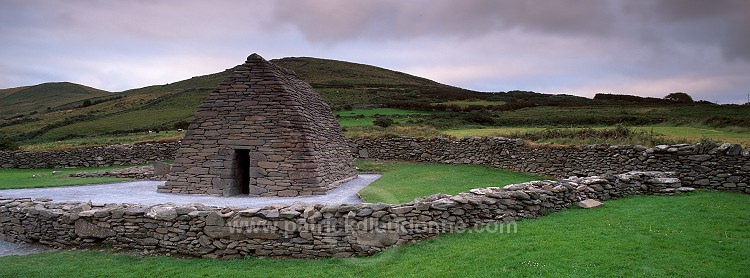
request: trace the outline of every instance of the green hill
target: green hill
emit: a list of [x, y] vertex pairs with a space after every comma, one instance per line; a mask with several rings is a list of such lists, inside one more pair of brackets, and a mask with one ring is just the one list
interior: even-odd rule
[[379, 106], [392, 101], [429, 103], [450, 100], [459, 100], [477, 98], [483, 99], [492, 97], [492, 95], [442, 84], [428, 79], [378, 67], [355, 63], [325, 59], [305, 57], [291, 57], [271, 61], [282, 67], [292, 70], [309, 83], [331, 104], [334, 109], [340, 109], [344, 107], [366, 107]]
[[68, 82], [56, 82], [54, 83], [46, 83], [33, 86], [7, 89], [0, 91], [0, 117], [5, 117], [18, 114], [30, 113], [35, 111], [40, 112], [45, 111], [48, 107], [52, 108], [67, 104], [71, 104], [92, 98], [112, 95], [112, 93], [106, 91]]
[[[114, 94], [71, 83], [49, 83], [23, 88], [0, 90], [6, 104], [21, 103], [26, 109], [8, 109], [2, 112], [16, 117], [0, 122], [0, 133], [25, 141], [44, 141], [101, 134], [112, 134], [152, 130], [160, 130], [187, 127], [202, 100], [231, 72], [231, 68], [221, 72], [195, 77], [177, 82], [128, 90]], [[352, 107], [378, 107], [393, 101], [412, 101], [428, 103], [434, 101], [479, 98], [490, 95], [441, 84], [424, 78], [373, 66], [340, 61], [305, 57], [271, 60], [276, 64], [295, 72], [314, 87], [328, 102], [336, 110]], [[87, 98], [93, 105], [80, 108], [80, 103]], [[60, 101], [55, 101], [61, 96], [60, 92], [66, 92]], [[28, 113], [22, 117], [14, 115]]]
[[[664, 103], [665, 101], [625, 103], [618, 101], [590, 99], [578, 96], [543, 94], [525, 91], [483, 93], [446, 85], [427, 79], [374, 66], [334, 60], [304, 57], [294, 57], [271, 60], [275, 64], [295, 72], [325, 98], [334, 110], [358, 111], [352, 115], [340, 117], [342, 121], [373, 123], [374, 118], [357, 108], [375, 108], [384, 107], [408, 109], [398, 111], [423, 111], [410, 115], [389, 115], [395, 122], [416, 124], [418, 130], [427, 125], [441, 130], [482, 126], [603, 126], [615, 124], [633, 125], [672, 124], [684, 125], [693, 124], [727, 127], [750, 127], [749, 107], [732, 107], [698, 103], [693, 106]], [[175, 82], [112, 93], [72, 83], [48, 83], [32, 86], [0, 90], [0, 137], [9, 137], [22, 144], [49, 142], [64, 139], [108, 134], [116, 137], [122, 134], [155, 130], [171, 130], [187, 127], [201, 103], [233, 69]]]
[[0, 99], [24, 89], [29, 88], [29, 86], [25, 86], [21, 87], [12, 88], [4, 89], [0, 89]]

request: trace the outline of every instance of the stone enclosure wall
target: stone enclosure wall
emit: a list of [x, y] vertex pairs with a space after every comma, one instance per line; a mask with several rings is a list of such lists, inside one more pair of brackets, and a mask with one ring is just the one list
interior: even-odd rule
[[602, 200], [637, 194], [671, 194], [691, 189], [682, 187], [680, 181], [663, 172], [630, 172], [625, 174], [583, 178], [573, 178], [557, 181], [541, 181], [510, 185], [503, 188], [493, 187], [473, 190], [453, 196], [441, 194], [424, 197], [405, 204], [309, 205], [298, 204], [270, 206], [258, 209], [221, 208], [198, 205], [167, 205], [147, 206], [123, 204], [94, 205], [87, 203], [61, 203], [46, 199], [0, 199], [0, 239], [19, 242], [34, 242], [61, 247], [94, 244], [106, 244], [116, 248], [138, 249], [157, 254], [171, 253], [214, 258], [240, 258], [244, 256], [309, 258], [369, 255], [391, 246], [401, 245], [439, 234], [487, 224], [488, 232], [515, 232], [515, 219], [534, 218], [549, 212], [565, 209], [582, 200], [591, 198]]
[[[456, 139], [440, 138], [428, 139], [406, 138], [376, 138], [372, 139], [350, 139], [348, 143], [353, 153], [360, 158], [413, 161], [437, 163], [479, 164], [554, 177], [585, 176], [613, 174], [631, 170], [676, 172], [678, 176], [687, 186], [750, 193], [750, 153], [739, 145], [721, 144], [708, 144], [661, 146], [656, 147], [595, 145], [576, 147], [531, 146], [518, 139], [494, 138], [474, 138]], [[134, 164], [174, 159], [179, 142], [110, 146], [60, 151], [36, 152], [0, 152], [0, 166], [7, 168], [77, 167]]]
[[178, 142], [161, 142], [157, 143], [144, 143], [128, 145], [122, 145], [102, 146], [76, 149], [53, 151], [13, 152], [0, 152], [0, 168], [18, 168], [22, 169], [45, 168], [90, 167], [97, 167], [117, 165], [138, 165], [156, 161], [173, 160], [176, 152], [180, 147]]
[[706, 143], [693, 145], [685, 144], [669, 146], [665, 145], [648, 148], [641, 146], [622, 146], [594, 145], [577, 147], [532, 146], [519, 139], [495, 138], [471, 138], [457, 139], [437, 138], [427, 139], [405, 138], [378, 138], [374, 139], [357, 139], [350, 141], [350, 148], [361, 158], [414, 161], [436, 163], [479, 164], [554, 177], [586, 176], [612, 174], [628, 171], [659, 171], [676, 172], [686, 186], [750, 193], [750, 153], [739, 145]]
[[[221, 258], [238, 258], [246, 255], [276, 257], [314, 258], [319, 257], [369, 255], [390, 246], [401, 245], [439, 234], [487, 224], [497, 232], [506, 232], [514, 227], [513, 220], [530, 218], [567, 208], [578, 201], [590, 198], [602, 200], [637, 194], [671, 194], [689, 190], [688, 186], [750, 193], [748, 186], [750, 167], [748, 151], [737, 145], [696, 144], [653, 147], [600, 145], [579, 147], [532, 146], [516, 139], [490, 138], [446, 139], [382, 138], [349, 140], [349, 147], [358, 157], [442, 163], [480, 164], [570, 179], [532, 182], [498, 188], [475, 189], [455, 196], [440, 194], [424, 197], [405, 204], [311, 205], [279, 205], [256, 209], [223, 208], [198, 205], [169, 205], [147, 206], [124, 204], [61, 203], [40, 199], [0, 199], [0, 240], [35, 242], [61, 247], [105, 243], [117, 248], [132, 248], [155, 253], [177, 253], [194, 256]], [[104, 147], [65, 151], [0, 153], [0, 161], [4, 167], [28, 168], [41, 167], [98, 166], [172, 159], [178, 147], [178, 142]], [[624, 174], [615, 174], [626, 170], [634, 170]]]

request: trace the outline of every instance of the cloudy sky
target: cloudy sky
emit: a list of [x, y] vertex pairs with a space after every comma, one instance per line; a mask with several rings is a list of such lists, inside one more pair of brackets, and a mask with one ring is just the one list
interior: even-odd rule
[[217, 72], [241, 63], [249, 54], [256, 52], [268, 59], [296, 56], [307, 56], [349, 61], [379, 66], [433, 79], [439, 82], [480, 91], [530, 90], [547, 93], [564, 93], [590, 97], [599, 92], [661, 97], [671, 92], [686, 92], [695, 98], [721, 103], [745, 103], [750, 93], [750, 1], [736, 0], [412, 0], [356, 1], [352, 0], [280, 1], [247, 0], [225, 1], [155, 0], [59, 0], [0, 0], [0, 89], [56, 81], [70, 81], [112, 91], [117, 91], [182, 80], [194, 76]]

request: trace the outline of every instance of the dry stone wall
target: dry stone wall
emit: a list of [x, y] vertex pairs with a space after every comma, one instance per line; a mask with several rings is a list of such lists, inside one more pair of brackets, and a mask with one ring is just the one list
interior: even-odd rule
[[[371, 138], [367, 139], [351, 139], [347, 142], [355, 156], [365, 158], [441, 163], [480, 164], [560, 178], [572, 176], [586, 176], [618, 173], [631, 170], [652, 171], [674, 171], [687, 186], [711, 189], [738, 191], [750, 194], [750, 154], [739, 145], [709, 143], [692, 145], [687, 144], [649, 148], [641, 146], [621, 146], [595, 145], [576, 147], [531, 146], [518, 139], [494, 138], [473, 138], [455, 139], [441, 138], [427, 139], [405, 138]], [[110, 146], [60, 151], [32, 152], [0, 152], [0, 165], [4, 168], [79, 167], [130, 164], [140, 164], [145, 162], [174, 159], [179, 142]]]
[[0, 152], [0, 168], [18, 168], [22, 169], [37, 168], [56, 168], [79, 167], [97, 167], [117, 165], [138, 165], [156, 161], [171, 160], [175, 158], [175, 153], [179, 147], [179, 142], [161, 142], [157, 143], [146, 143], [127, 145], [100, 146], [94, 147], [54, 151], [5, 152]]
[[591, 198], [603, 200], [638, 194], [673, 194], [692, 189], [682, 187], [679, 179], [673, 177], [673, 173], [653, 172], [630, 172], [625, 174], [579, 178], [575, 177], [557, 181], [538, 181], [506, 186], [476, 189], [453, 196], [440, 194], [425, 197], [403, 204], [308, 205], [304, 204], [280, 205], [251, 209], [210, 207], [197, 204], [148, 206], [124, 204], [96, 204], [72, 202], [54, 202], [48, 199], [10, 199], [0, 197], [0, 240], [20, 242], [35, 242], [58, 247], [104, 244], [117, 248], [136, 249], [155, 254], [169, 253], [212, 258], [240, 258], [244, 256], [310, 258], [370, 255], [388, 247], [406, 244], [443, 233], [452, 232], [482, 225], [485, 232], [515, 232], [515, 220], [537, 217], [546, 213], [565, 209], [582, 200]]
[[170, 166], [168, 164], [161, 162], [157, 162], [156, 165], [162, 165], [157, 167], [149, 165], [143, 166], [135, 166], [122, 169], [111, 170], [90, 172], [81, 172], [68, 175], [69, 177], [82, 178], [104, 177], [127, 178], [141, 180], [159, 180], [166, 181], [166, 175]]
[[594, 145], [578, 147], [536, 146], [525, 144], [521, 139], [493, 138], [468, 138], [460, 139], [436, 138], [427, 139], [405, 138], [378, 138], [374, 139], [356, 139], [349, 142], [353, 152], [362, 158], [415, 161], [436, 163], [479, 164], [554, 177], [585, 176], [611, 174], [627, 171], [659, 171], [676, 172], [678, 176], [687, 186], [750, 193], [750, 153], [739, 145], [706, 143], [693, 145], [686, 144], [674, 145], [664, 145], [648, 148], [641, 146], [624, 146]]

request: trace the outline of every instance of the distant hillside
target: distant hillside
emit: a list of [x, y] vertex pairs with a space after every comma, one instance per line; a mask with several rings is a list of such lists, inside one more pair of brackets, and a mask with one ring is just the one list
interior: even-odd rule
[[[161, 85], [155, 85], [113, 93], [71, 83], [49, 83], [32, 86], [0, 90], [0, 137], [9, 137], [20, 142], [45, 142], [63, 139], [106, 134], [118, 134], [156, 130], [171, 130], [187, 127], [201, 103], [233, 69], [229, 68], [224, 71]], [[523, 111], [529, 109], [549, 107], [571, 107], [597, 105], [622, 105], [576, 96], [543, 94], [526, 91], [483, 93], [451, 86], [408, 74], [373, 66], [341, 61], [304, 57], [293, 57], [271, 60], [275, 64], [295, 72], [325, 98], [334, 110], [348, 110], [354, 108], [385, 107], [448, 112], [441, 116], [448, 127], [457, 123], [449, 123], [463, 116], [457, 113], [479, 112], [470, 115], [474, 122], [508, 122], [505, 111]], [[727, 122], [737, 117], [731, 117], [721, 122]], [[500, 120], [492, 120], [493, 115]], [[81, 105], [86, 100], [87, 106]]]
[[[293, 71], [320, 93], [335, 110], [353, 107], [377, 107], [393, 101], [430, 103], [448, 100], [477, 99], [493, 98], [492, 94], [478, 92], [439, 83], [428, 79], [374, 66], [335, 60], [306, 57], [292, 57], [270, 60], [274, 64]], [[232, 68], [225, 71], [196, 77], [168, 84], [151, 86], [124, 91], [123, 94], [137, 94], [162, 91], [197, 90], [205, 91], [206, 95], [223, 80], [227, 77]]]
[[[23, 141], [32, 140], [42, 141], [87, 136], [97, 134], [137, 132], [147, 130], [160, 130], [186, 127], [202, 101], [217, 85], [227, 77], [232, 68], [221, 72], [195, 77], [177, 82], [128, 90], [115, 94], [71, 83], [51, 83], [21, 88], [0, 90], [4, 104], [22, 104], [25, 108], [8, 108], [2, 112], [8, 115], [22, 112], [26, 115], [0, 121], [0, 133]], [[478, 98], [490, 95], [441, 84], [430, 80], [399, 72], [361, 64], [315, 58], [298, 57], [272, 60], [275, 64], [294, 71], [317, 90], [335, 110], [353, 107], [378, 107], [393, 101], [428, 102], [444, 100]], [[79, 105], [87, 98], [92, 105], [85, 107]]]
[[3, 98], [7, 96], [17, 92], [25, 89], [30, 87], [28, 86], [24, 86], [22, 87], [11, 88], [5, 89], [0, 89], [0, 98]]
[[393, 101], [430, 103], [448, 100], [480, 99], [489, 98], [493, 95], [447, 85], [423, 78], [400, 72], [369, 65], [334, 60], [305, 57], [289, 57], [270, 61], [277, 65], [292, 70], [309, 83], [325, 98], [334, 109], [340, 109], [344, 107], [358, 107], [379, 106]]
[[[485, 98], [492, 97], [492, 94], [482, 93], [443, 84], [424, 78], [400, 72], [374, 66], [335, 60], [306, 57], [292, 57], [270, 60], [274, 64], [293, 71], [312, 86], [315, 90], [323, 96], [334, 109], [342, 109], [346, 107], [367, 107], [380, 106], [393, 101], [421, 102], [428, 103], [446, 100], [453, 100]], [[211, 90], [227, 77], [232, 68], [222, 72], [196, 77], [181, 81], [167, 84], [125, 91], [124, 93], [135, 93], [171, 90], [202, 89]]]
[[81, 101], [87, 99], [111, 95], [113, 93], [69, 82], [57, 82], [55, 83], [46, 83], [33, 86], [15, 88], [0, 90], [0, 116], [5, 117], [17, 114], [30, 113], [35, 111], [40, 112], [44, 112], [48, 107], [52, 108]]

